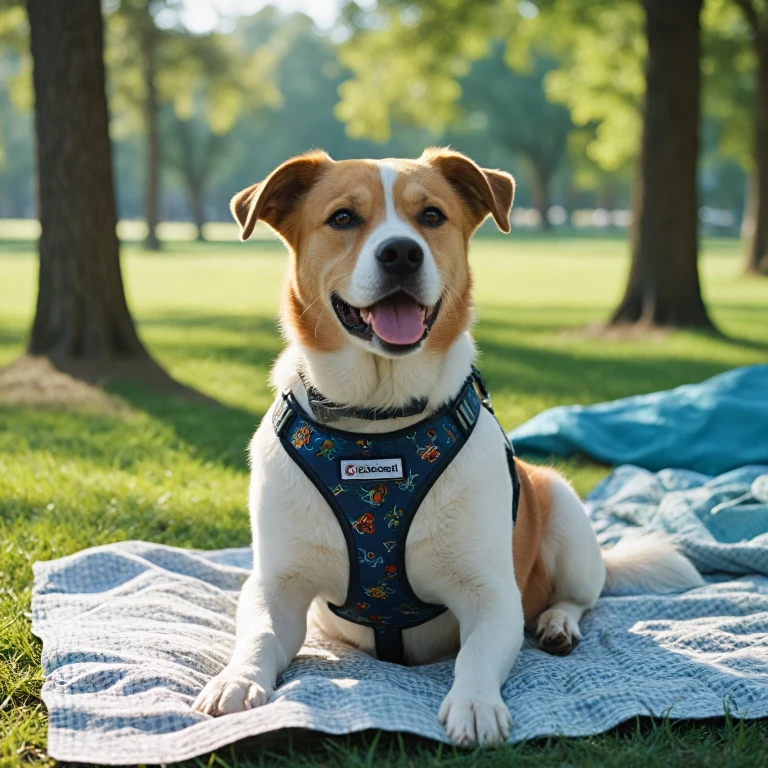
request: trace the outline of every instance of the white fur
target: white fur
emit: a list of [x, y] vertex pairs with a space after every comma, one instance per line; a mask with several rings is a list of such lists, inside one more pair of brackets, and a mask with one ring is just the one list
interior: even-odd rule
[[381, 298], [380, 279], [381, 271], [376, 256], [376, 251], [384, 242], [393, 238], [404, 237], [410, 238], [420, 245], [425, 256], [420, 271], [419, 284], [416, 288], [421, 304], [432, 307], [439, 300], [442, 288], [436, 264], [428, 244], [413, 225], [399, 216], [395, 207], [393, 189], [397, 174], [397, 167], [390, 161], [378, 161], [385, 202], [385, 215], [383, 220], [369, 235], [362, 247], [353, 272], [349, 292], [344, 298], [354, 306], [363, 307], [370, 306]]
[[607, 572], [605, 585], [608, 590], [614, 591], [628, 588], [657, 593], [677, 591], [702, 586], [704, 582], [701, 576], [688, 559], [678, 552], [670, 540], [661, 534], [655, 533], [647, 533], [642, 535], [624, 538], [618, 544], [602, 553]]

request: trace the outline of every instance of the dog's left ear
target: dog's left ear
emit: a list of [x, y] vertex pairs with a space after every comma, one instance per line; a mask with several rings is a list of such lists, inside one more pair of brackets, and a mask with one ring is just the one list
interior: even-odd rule
[[489, 215], [492, 215], [499, 229], [507, 234], [510, 230], [509, 213], [514, 199], [515, 183], [511, 175], [502, 171], [481, 168], [470, 159], [458, 152], [443, 148], [427, 148], [421, 158], [437, 167], [470, 207], [476, 218], [475, 228]]
[[288, 160], [272, 172], [266, 179], [243, 190], [233, 197], [230, 204], [231, 211], [241, 228], [240, 238], [243, 242], [251, 236], [257, 221], [263, 220], [280, 235], [290, 240], [292, 214], [295, 214], [302, 198], [315, 182], [321, 172], [329, 167], [334, 161], [323, 151], [312, 151]]

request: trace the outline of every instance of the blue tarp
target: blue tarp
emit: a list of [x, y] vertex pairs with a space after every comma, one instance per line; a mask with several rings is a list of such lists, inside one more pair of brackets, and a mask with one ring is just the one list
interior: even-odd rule
[[666, 468], [682, 468], [710, 475], [717, 475], [745, 465], [768, 464], [768, 364], [731, 370], [698, 384], [685, 385], [672, 390], [636, 396], [590, 406], [562, 406], [545, 411], [509, 433], [517, 451], [567, 457], [577, 453], [611, 465], [630, 464], [654, 471]]

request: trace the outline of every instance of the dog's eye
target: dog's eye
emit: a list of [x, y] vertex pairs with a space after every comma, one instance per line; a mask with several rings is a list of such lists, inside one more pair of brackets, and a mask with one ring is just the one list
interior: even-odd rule
[[423, 223], [429, 226], [439, 226], [445, 219], [444, 215], [437, 207], [428, 207], [421, 213], [421, 219]]
[[355, 226], [359, 221], [357, 217], [348, 209], [342, 209], [333, 213], [328, 220], [327, 224], [333, 228], [344, 229]]

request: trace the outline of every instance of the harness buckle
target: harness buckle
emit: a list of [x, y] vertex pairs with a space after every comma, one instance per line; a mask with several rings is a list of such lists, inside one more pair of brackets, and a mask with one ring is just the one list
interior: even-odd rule
[[492, 405], [492, 399], [489, 391], [482, 376], [477, 368], [473, 365], [472, 370], [472, 382], [475, 390], [482, 405], [492, 414], [494, 413]]
[[276, 434], [280, 436], [288, 422], [292, 419], [294, 412], [288, 400], [288, 393], [282, 393], [282, 403], [280, 409], [275, 411], [273, 418], [273, 426]]

